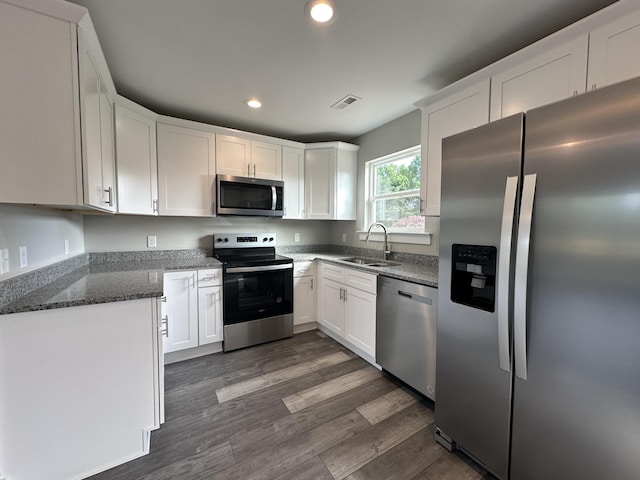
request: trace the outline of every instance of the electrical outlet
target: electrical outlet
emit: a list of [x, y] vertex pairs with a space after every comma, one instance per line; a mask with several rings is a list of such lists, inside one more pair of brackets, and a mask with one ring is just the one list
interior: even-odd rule
[[147, 236], [147, 245], [149, 248], [153, 248], [157, 247], [157, 239], [155, 235], [149, 235], [151, 236]]
[[0, 274], [4, 274], [8, 273], [10, 269], [9, 260], [9, 250], [7, 249], [3, 249], [1, 250], [0, 251]]
[[294, 242], [300, 242], [300, 233], [295, 233], [294, 236]]
[[28, 255], [27, 246], [20, 246], [19, 249], [19, 262], [20, 268], [26, 268], [28, 265]]
[[65, 239], [64, 242], [64, 253], [65, 255], [69, 255], [70, 253], [70, 243], [68, 239]]
[[345, 243], [347, 242], [347, 237], [346, 233], [342, 233], [341, 238], [342, 242]]
[[158, 272], [149, 272], [148, 275], [148, 283], [150, 284], [154, 284], [158, 283]]

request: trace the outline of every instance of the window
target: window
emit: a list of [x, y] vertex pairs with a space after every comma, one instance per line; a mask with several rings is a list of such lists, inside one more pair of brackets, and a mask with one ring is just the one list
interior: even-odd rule
[[420, 190], [421, 168], [420, 145], [366, 163], [367, 187], [367, 223], [380, 222], [391, 231], [424, 232], [425, 220], [420, 214]]

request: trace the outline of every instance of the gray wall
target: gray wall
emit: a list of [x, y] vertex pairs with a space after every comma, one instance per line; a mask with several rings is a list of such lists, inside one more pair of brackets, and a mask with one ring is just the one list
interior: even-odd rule
[[[327, 221], [312, 221], [243, 217], [194, 218], [184, 217], [153, 217], [117, 215], [119, 216], [86, 216], [84, 226], [86, 252], [145, 250], [155, 250], [147, 248], [147, 235], [157, 236], [157, 249], [171, 249], [212, 248], [212, 233], [252, 232], [276, 232], [278, 245], [323, 245], [331, 243], [331, 230]], [[300, 244], [294, 241], [295, 232], [300, 234]]]
[[[421, 141], [421, 110], [416, 110], [367, 133], [357, 138], [352, 142], [360, 146], [358, 153], [357, 219], [355, 222], [334, 222], [332, 230], [332, 244], [341, 244], [342, 234], [347, 233], [347, 244], [356, 247], [380, 248], [378, 244], [368, 244], [358, 239], [357, 231], [366, 230], [367, 226], [364, 219], [364, 196], [365, 162], [402, 150], [419, 145]], [[426, 231], [433, 233], [431, 245], [392, 244], [392, 251], [438, 255], [439, 218], [426, 217]]]
[[[6, 279], [65, 259], [85, 252], [83, 225], [84, 216], [51, 209], [0, 204], [0, 249], [9, 249], [10, 269], [8, 273], [0, 275], [0, 279]], [[19, 266], [19, 246], [26, 246], [28, 254], [28, 266], [22, 270]], [[70, 251], [69, 255], [65, 255], [64, 240], [69, 240]]]

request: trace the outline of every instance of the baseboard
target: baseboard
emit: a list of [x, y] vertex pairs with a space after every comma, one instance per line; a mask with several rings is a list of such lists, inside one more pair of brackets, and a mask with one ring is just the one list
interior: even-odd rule
[[214, 353], [222, 352], [222, 341], [201, 346], [164, 354], [164, 363], [165, 365], [182, 361]]
[[310, 323], [306, 323], [297, 325], [294, 324], [293, 329], [294, 334], [302, 333], [308, 331], [314, 330], [318, 328], [318, 326], [317, 322], [308, 322]]
[[344, 346], [350, 350], [355, 353], [380, 371], [383, 368], [375, 362], [375, 358], [370, 355], [366, 353], [331, 330], [327, 328], [320, 324], [318, 324], [318, 329], [325, 334], [331, 338]]

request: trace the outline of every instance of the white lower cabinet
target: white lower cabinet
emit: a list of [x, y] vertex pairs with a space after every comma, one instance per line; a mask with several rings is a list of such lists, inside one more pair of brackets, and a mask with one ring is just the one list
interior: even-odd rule
[[0, 389], [2, 396], [0, 415], [2, 446], [0, 450], [0, 477], [8, 479], [35, 479], [64, 480], [85, 478], [149, 452], [150, 432], [160, 427], [163, 414], [163, 370], [161, 345], [158, 341], [158, 298], [146, 298], [134, 300], [11, 314], [0, 315]]
[[294, 301], [293, 322], [294, 326], [310, 323], [315, 321], [315, 270], [313, 260], [306, 262], [295, 262], [294, 267], [293, 279], [294, 285]]
[[320, 262], [318, 275], [320, 286], [318, 297], [318, 322], [329, 331], [333, 333], [346, 342], [347, 346], [354, 347], [357, 353], [363, 353], [375, 361], [376, 308], [377, 275], [357, 270]]
[[165, 313], [166, 333], [164, 340], [164, 352], [168, 353], [195, 347], [206, 344], [222, 341], [222, 302], [221, 269], [166, 272], [164, 276], [164, 295], [166, 299]]

